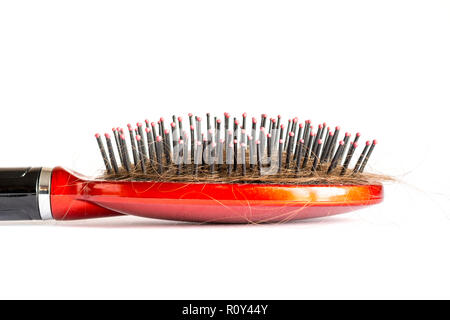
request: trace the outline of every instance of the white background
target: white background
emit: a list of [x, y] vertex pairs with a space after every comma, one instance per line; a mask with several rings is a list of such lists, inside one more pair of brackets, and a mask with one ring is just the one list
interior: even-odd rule
[[383, 204], [346, 215], [286, 224], [225, 226], [195, 225], [127, 217], [93, 221], [36, 223], [0, 222], [0, 298], [389, 298], [450, 298], [449, 131], [447, 127], [450, 99], [450, 1], [140, 1], [89, 1], [0, 1], [0, 98], [1, 166], [60, 165], [91, 175], [103, 168], [93, 133], [128, 123], [181, 113], [229, 112], [291, 116], [342, 126], [344, 130], [361, 131], [364, 139], [378, 138], [379, 143], [370, 162], [370, 170], [396, 176], [401, 182], [387, 186]]

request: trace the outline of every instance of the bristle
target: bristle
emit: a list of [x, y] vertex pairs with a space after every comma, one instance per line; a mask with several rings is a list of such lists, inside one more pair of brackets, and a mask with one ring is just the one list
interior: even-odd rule
[[107, 145], [110, 161], [115, 174], [117, 174], [119, 171], [113, 148], [110, 136], [109, 134], [105, 133], [105, 137]]
[[210, 172], [211, 174], [215, 172], [215, 156], [216, 144], [217, 143], [213, 142], [209, 145], [209, 150], [208, 154], [209, 158], [208, 160], [210, 168]]
[[362, 173], [364, 170], [371, 155], [376, 144], [377, 144], [377, 140], [373, 140], [372, 145], [371, 145], [369, 150], [365, 157], [361, 166], [359, 170], [359, 173]]
[[289, 132], [288, 144], [287, 148], [286, 155], [285, 165], [286, 169], [289, 169], [291, 156], [292, 150], [292, 146], [294, 138], [294, 132]]
[[202, 141], [197, 141], [196, 146], [196, 154], [194, 164], [194, 175], [198, 175], [200, 165], [202, 164], [202, 154], [203, 150]]
[[234, 155], [233, 159], [234, 163], [233, 166], [233, 170], [235, 171], [237, 170], [238, 160], [238, 141], [239, 140], [235, 139], [233, 141], [234, 149], [233, 147], [234, 152], [233, 155]]
[[360, 169], [361, 164], [363, 161], [365, 157], [371, 143], [369, 142], [371, 141], [366, 141], [365, 147], [364, 148], [359, 158], [358, 159], [353, 171], [353, 174], [357, 174]]
[[120, 141], [119, 134], [116, 128], [112, 128], [112, 130], [114, 137], [116, 145], [117, 150], [119, 155], [119, 160], [120, 158], [121, 163], [123, 163], [123, 160], [121, 150], [121, 146]]
[[107, 173], [111, 173], [112, 171], [112, 169], [109, 161], [104, 147], [102, 142], [100, 134], [95, 134], [95, 135], [98, 145], [104, 163]]
[[136, 138], [139, 154], [139, 168], [141, 169], [142, 173], [146, 173], [146, 160], [144, 152], [145, 148], [144, 149], [144, 144], [140, 135], [137, 135]]
[[282, 168], [283, 150], [283, 139], [279, 139], [278, 154], [278, 173], [280, 173], [282, 172]]
[[262, 114], [261, 125], [261, 127], [266, 127], [267, 114], [266, 116], [266, 114]]
[[227, 172], [230, 177], [231, 173], [232, 175], [234, 162], [233, 157], [233, 143], [231, 140], [227, 145], [226, 152], [226, 156]]
[[348, 167], [353, 156], [354, 152], [355, 151], [357, 147], [357, 143], [351, 142], [350, 147], [349, 149], [346, 157], [340, 174], [341, 176], [345, 174]]
[[156, 141], [156, 152], [157, 168], [157, 172], [160, 174], [164, 173], [163, 172], [163, 159], [162, 161], [163, 145], [162, 138], [161, 136], [157, 136]]
[[248, 139], [249, 151], [249, 165], [250, 169], [253, 169], [254, 167], [255, 149], [255, 145], [254, 140], [252, 136], [248, 136], [247, 139]]
[[164, 152], [166, 161], [166, 165], [170, 165], [171, 163], [171, 156], [170, 137], [170, 133], [168, 129], [167, 128], [164, 132], [163, 144], [164, 146]]
[[[287, 142], [289, 137], [289, 133], [291, 130], [291, 123], [292, 123], [291, 119], [288, 119], [288, 123], [286, 131], [286, 134], [284, 140]], [[287, 143], [284, 146], [285, 151], [287, 147]]]
[[343, 151], [344, 142], [342, 140], [340, 141], [339, 142], [339, 146], [335, 153], [333, 157], [330, 165], [327, 172], [329, 174], [336, 168], [338, 161], [338, 160], [341, 155], [341, 154]]
[[224, 139], [220, 139], [219, 141], [218, 148], [218, 164], [219, 172], [222, 168], [223, 164], [223, 153], [224, 155], [223, 149], [224, 143]]
[[134, 129], [130, 126], [132, 125], [128, 124], [129, 133], [132, 152], [134, 164], [136, 166], [138, 166], [139, 159], [138, 158], [138, 148], [137, 148], [134, 136]]
[[311, 170], [313, 172], [315, 172], [319, 161], [319, 157], [322, 145], [322, 141], [323, 140], [319, 139], [317, 141], [317, 147], [316, 147], [314, 152], [313, 153], [313, 164]]
[[302, 141], [303, 124], [304, 123], [299, 123], [298, 128], [299, 126], [298, 130], [297, 139], [293, 141], [296, 141], [295, 146], [294, 155], [293, 160], [296, 161], [298, 152], [297, 152], [299, 147], [300, 141], [301, 139]]
[[327, 161], [330, 161], [333, 156], [333, 155], [335, 151], [336, 145], [338, 140], [340, 129], [340, 127], [338, 126], [336, 126], [331, 143], [329, 147], [327, 158]]
[[129, 158], [128, 149], [126, 143], [125, 137], [122, 133], [119, 138], [120, 144], [120, 151], [122, 155], [122, 165], [128, 173], [129, 171], [130, 173], [131, 167]]
[[155, 160], [155, 151], [153, 137], [151, 129], [147, 127], [145, 130], [147, 137], [147, 146], [149, 157], [149, 161], [152, 165]]
[[260, 142], [258, 139], [256, 142], [257, 164], [257, 170], [259, 175], [263, 174], [262, 173], [262, 152]]
[[347, 132], [345, 134], [344, 140], [344, 144], [343, 151], [341, 155], [338, 159], [338, 165], [340, 164], [347, 147], [347, 145], [348, 145], [351, 134]]
[[357, 143], [361, 135], [358, 131], [355, 136], [355, 138], [353, 142], [354, 144]]
[[195, 162], [194, 161], [195, 155], [195, 136], [194, 127], [191, 123], [190, 127], [191, 141], [191, 163]]
[[247, 113], [244, 112], [242, 115], [242, 129], [246, 129], [246, 123]]
[[246, 175], [246, 145], [245, 143], [241, 143], [241, 175], [244, 176]]
[[298, 173], [301, 167], [300, 162], [301, 162], [301, 158], [302, 150], [304, 145], [304, 141], [305, 140], [301, 139], [299, 141], [299, 146], [297, 151], [296, 160], [295, 168], [295, 172]]
[[207, 130], [209, 131], [211, 128], [211, 124], [210, 113], [206, 113], [207, 120], [206, 124], [207, 122]]
[[301, 169], [302, 168], [305, 168], [308, 162], [309, 157], [311, 152], [312, 143], [314, 138], [314, 134], [311, 130], [310, 136], [309, 134], [308, 140], [305, 143], [304, 154], [304, 158]]
[[[144, 146], [145, 146], [145, 139], [144, 132], [143, 128], [142, 123], [138, 122], [137, 125], [138, 133], [140, 136], [141, 137], [143, 146]], [[143, 148], [143, 152], [144, 158], [148, 158], [148, 155], [145, 147]]]
[[334, 136], [334, 132], [330, 131], [328, 127], [328, 129], [327, 136], [325, 142], [320, 160], [320, 164], [321, 163], [327, 162], [327, 158], [330, 147], [332, 141]]

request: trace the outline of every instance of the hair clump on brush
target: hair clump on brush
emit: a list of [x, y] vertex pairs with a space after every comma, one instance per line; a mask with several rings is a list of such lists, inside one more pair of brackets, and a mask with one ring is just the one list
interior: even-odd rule
[[360, 133], [356, 133], [354, 139], [347, 131], [340, 140], [341, 127], [330, 128], [325, 122], [315, 127], [309, 119], [301, 123], [298, 118], [289, 119], [286, 125], [282, 124], [281, 116], [270, 118], [262, 113], [260, 120], [252, 118], [247, 128], [247, 113], [242, 114], [242, 119], [232, 118], [229, 113], [224, 113], [223, 119], [206, 114], [206, 128], [204, 128], [201, 117], [188, 113], [189, 126], [184, 127], [182, 117], [172, 116], [172, 122], [166, 127], [164, 119], [160, 118], [156, 123], [145, 119], [145, 127], [139, 121], [134, 128], [131, 124], [127, 125], [128, 134], [120, 127], [112, 128], [112, 135], [105, 133], [106, 149], [100, 134], [95, 135], [106, 170], [101, 178], [109, 180], [138, 180], [223, 183], [257, 183], [280, 184], [326, 184], [330, 185], [379, 183], [386, 180], [392, 180], [388, 176], [366, 173], [365, 169], [377, 143], [376, 140], [365, 142], [359, 157], [356, 152], [359, 145]]

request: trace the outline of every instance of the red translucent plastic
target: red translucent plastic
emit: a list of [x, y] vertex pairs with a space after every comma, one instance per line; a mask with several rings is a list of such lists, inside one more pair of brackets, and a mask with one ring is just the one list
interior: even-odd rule
[[326, 216], [344, 213], [381, 202], [383, 198], [383, 185], [347, 185], [343, 186], [329, 185], [291, 185], [245, 184], [188, 183], [170, 182], [151, 182], [90, 180], [85, 177], [69, 172], [62, 168], [58, 167], [53, 170], [51, 188], [51, 205], [54, 218], [58, 220], [66, 220], [105, 217], [124, 214], [153, 218], [183, 221], [238, 223], [267, 222], [277, 222]]

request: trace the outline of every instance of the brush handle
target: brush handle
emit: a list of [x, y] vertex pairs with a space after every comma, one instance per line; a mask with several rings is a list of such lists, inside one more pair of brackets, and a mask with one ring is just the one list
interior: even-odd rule
[[49, 197], [49, 189], [51, 174], [51, 170], [39, 167], [27, 167], [23, 168], [0, 168], [0, 221], [15, 220], [41, 220], [46, 219], [46, 206], [50, 205], [44, 201]]

